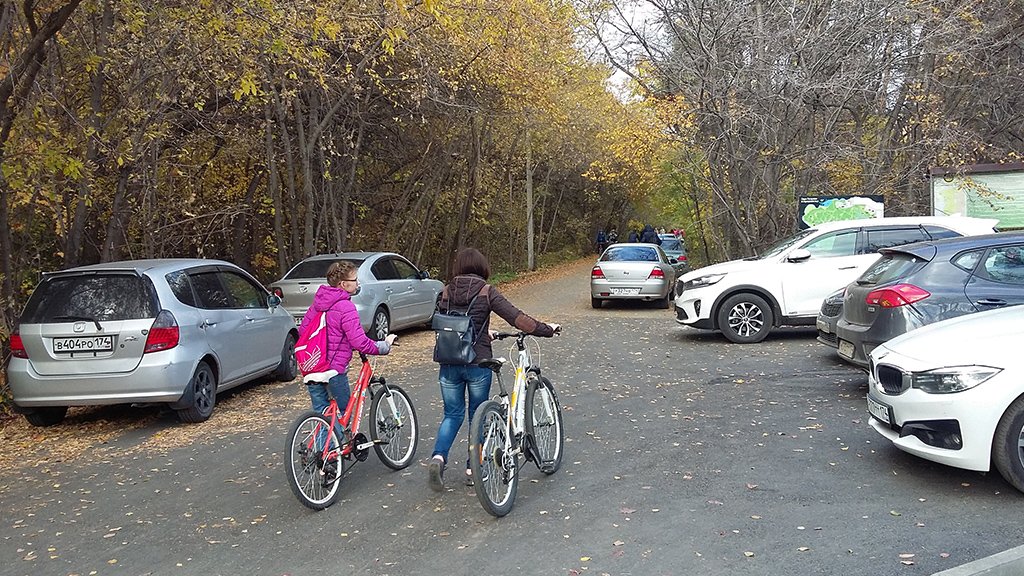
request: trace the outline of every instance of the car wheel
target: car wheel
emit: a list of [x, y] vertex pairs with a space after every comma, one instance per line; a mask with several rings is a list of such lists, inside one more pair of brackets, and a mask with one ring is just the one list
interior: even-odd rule
[[735, 343], [756, 343], [765, 339], [772, 328], [773, 322], [773, 314], [771, 308], [764, 299], [756, 295], [744, 293], [734, 295], [725, 300], [719, 309], [717, 319], [718, 327], [728, 340]]
[[658, 301], [658, 307], [661, 309], [666, 309], [670, 308], [671, 303], [672, 299], [672, 295], [671, 290], [666, 296]]
[[24, 414], [25, 418], [31, 425], [39, 427], [46, 427], [55, 425], [63, 421], [66, 416], [68, 410], [68, 406], [58, 406], [54, 407], [45, 407], [35, 408], [30, 412]]
[[375, 311], [368, 336], [372, 339], [377, 340], [384, 340], [390, 332], [390, 323], [387, 311], [382, 307], [378, 307]]
[[596, 309], [600, 309], [602, 305], [602, 301], [599, 299], [591, 297], [593, 298], [591, 300], [592, 308]]
[[200, 362], [195, 373], [189, 383], [189, 391], [192, 395], [191, 404], [188, 408], [177, 410], [178, 419], [186, 423], [196, 423], [205, 421], [211, 416], [216, 402], [216, 379], [213, 371], [206, 362]]
[[992, 450], [992, 456], [996, 468], [1005, 480], [1018, 490], [1024, 492], [1024, 396], [1014, 401], [1007, 409], [996, 428], [993, 439]]
[[295, 354], [295, 348], [296, 340], [295, 336], [289, 333], [286, 339], [283, 347], [281, 361], [273, 375], [276, 380], [286, 382], [294, 380], [298, 372], [297, 360]]

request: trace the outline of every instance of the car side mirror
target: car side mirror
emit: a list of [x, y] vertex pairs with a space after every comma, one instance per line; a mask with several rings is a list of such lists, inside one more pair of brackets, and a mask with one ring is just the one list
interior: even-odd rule
[[282, 302], [282, 300], [279, 296], [275, 295], [269, 295], [268, 301], [269, 307], [274, 308], [280, 306]]
[[799, 248], [792, 251], [787, 257], [787, 261], [792, 262], [800, 262], [805, 261], [811, 258], [812, 254], [807, 250], [802, 248]]
[[425, 270], [420, 270], [417, 276], [417, 277], [422, 280], [428, 279], [431, 277], [430, 276], [429, 272]]
[[673, 258], [669, 258], [670, 265], [671, 264], [678, 264], [679, 261], [676, 258], [672, 257]]

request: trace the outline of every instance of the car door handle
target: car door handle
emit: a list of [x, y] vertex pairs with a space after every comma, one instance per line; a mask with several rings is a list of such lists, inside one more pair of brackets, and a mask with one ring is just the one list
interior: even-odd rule
[[989, 306], [1003, 306], [1007, 304], [1006, 300], [996, 299], [981, 299], [976, 302], [979, 304]]
[[858, 267], [855, 265], [851, 266], [840, 267], [839, 270], [846, 270], [855, 269]]
[[204, 319], [202, 323], [200, 324], [200, 328], [206, 328], [216, 326], [217, 324], [216, 322], [212, 322], [208, 319]]

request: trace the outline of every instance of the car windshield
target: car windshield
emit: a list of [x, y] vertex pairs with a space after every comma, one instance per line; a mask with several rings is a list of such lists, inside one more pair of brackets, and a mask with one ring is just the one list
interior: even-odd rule
[[[331, 264], [344, 258], [333, 259], [329, 258], [317, 258], [303, 261], [297, 265], [285, 276], [284, 280], [305, 279], [325, 279], [327, 271]], [[364, 260], [357, 259], [346, 259], [360, 266]]]
[[146, 278], [131, 274], [89, 274], [52, 277], [41, 282], [27, 303], [21, 319], [22, 323], [35, 324], [67, 321], [71, 319], [87, 319], [101, 322], [153, 318], [158, 314], [157, 301], [151, 282]]
[[656, 262], [660, 260], [656, 250], [650, 247], [639, 246], [623, 245], [610, 248], [601, 256], [601, 261], [647, 261]]
[[791, 236], [781, 239], [761, 253], [756, 259], [768, 259], [779, 255], [808, 236], [817, 231], [814, 229], [807, 229], [798, 232]]

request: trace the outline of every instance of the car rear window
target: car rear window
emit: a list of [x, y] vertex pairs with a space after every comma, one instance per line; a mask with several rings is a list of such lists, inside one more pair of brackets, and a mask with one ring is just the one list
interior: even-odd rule
[[629, 245], [608, 249], [602, 257], [600, 261], [649, 261], [656, 262], [660, 260], [656, 250], [650, 247], [630, 246]]
[[87, 274], [50, 277], [39, 284], [27, 304], [21, 318], [22, 323], [35, 324], [67, 321], [73, 319], [89, 319], [99, 321], [112, 321], [155, 318], [158, 311], [158, 302], [150, 279], [132, 274]]
[[684, 249], [682, 244], [680, 240], [674, 238], [672, 239], [661, 239], [661, 245], [662, 249], [666, 251], [683, 251]]
[[[325, 279], [327, 271], [331, 264], [344, 258], [339, 258], [336, 260], [328, 258], [322, 259], [314, 259], [301, 262], [297, 265], [283, 278], [287, 280], [296, 279]], [[347, 259], [358, 266], [362, 264], [362, 260]]]
[[857, 285], [874, 285], [885, 284], [907, 276], [917, 271], [927, 263], [927, 261], [911, 254], [902, 252], [885, 254], [862, 274], [857, 280]]

